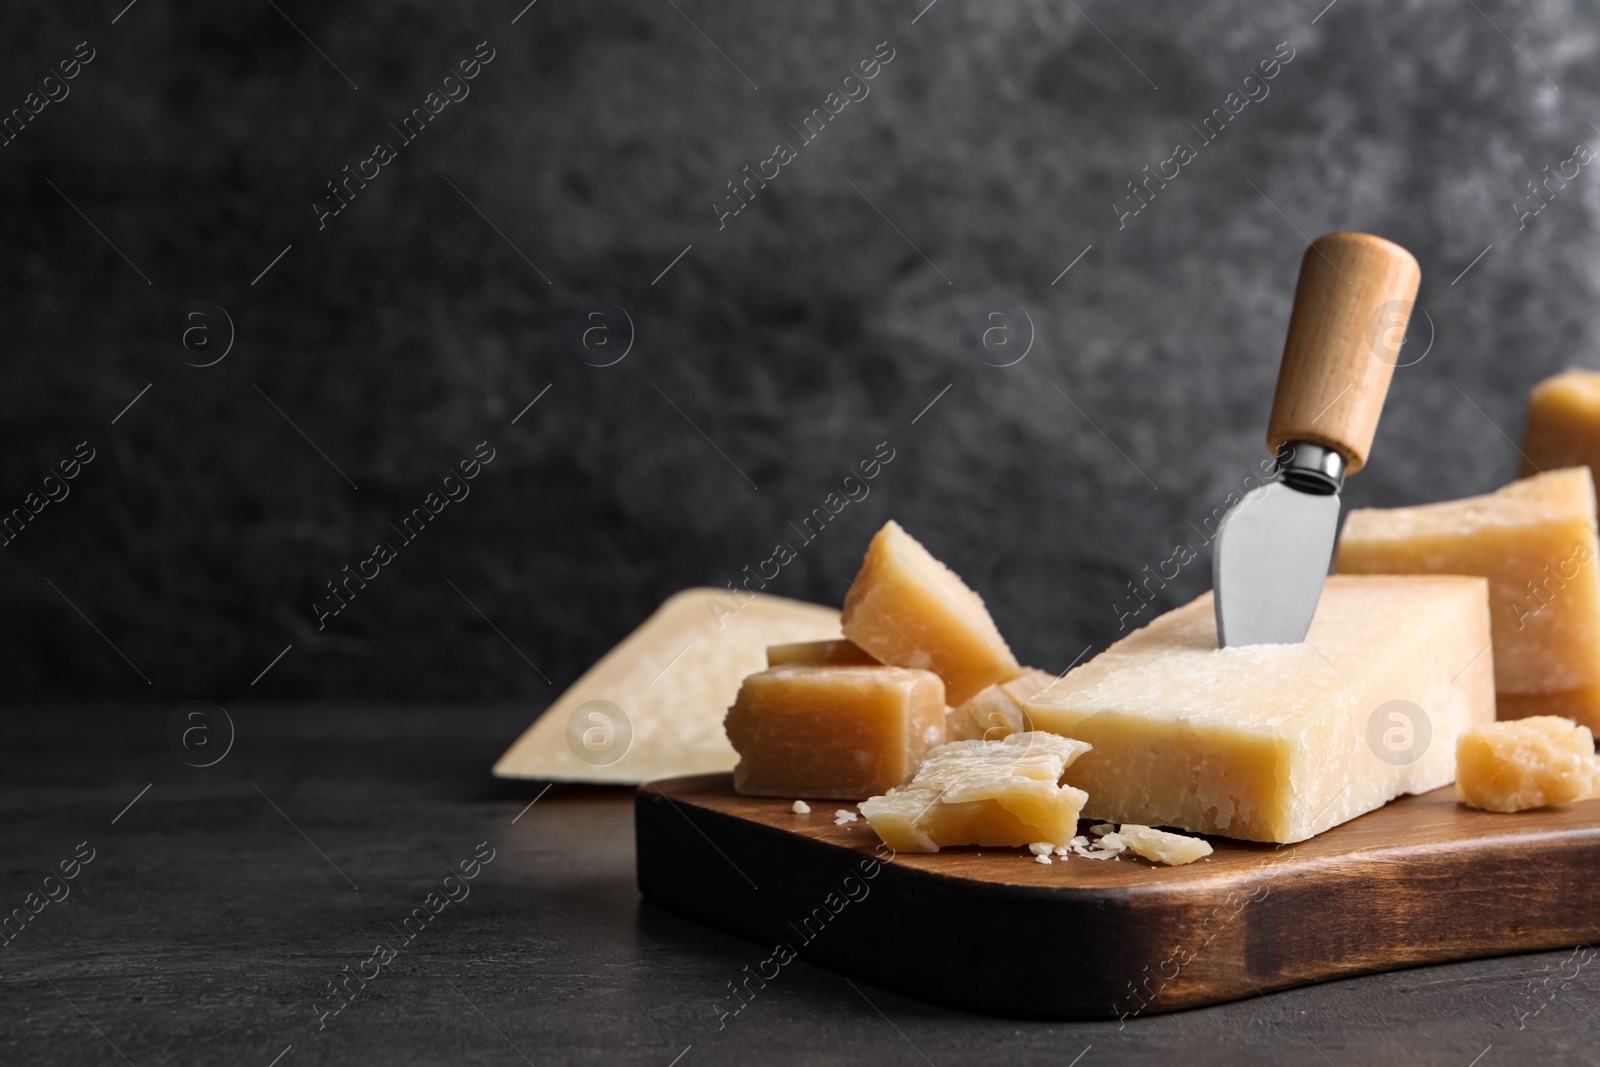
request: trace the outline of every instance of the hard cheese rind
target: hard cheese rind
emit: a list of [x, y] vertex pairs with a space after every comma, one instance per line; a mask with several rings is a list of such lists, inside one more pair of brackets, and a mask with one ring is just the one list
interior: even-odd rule
[[[780, 597], [741, 593], [738, 600], [725, 589], [695, 588], [676, 594], [559, 697], [495, 764], [494, 775], [506, 778], [622, 784], [636, 784], [660, 777], [732, 770], [738, 758], [724, 733], [723, 720], [746, 675], [764, 669], [768, 645], [839, 637], [838, 611]], [[606, 724], [590, 715], [612, 716], [604, 706], [579, 712], [587, 702], [610, 701], [625, 713], [632, 737], [623, 755], [609, 763], [615, 751], [585, 749], [582, 736], [590, 729], [595, 740], [605, 741]], [[621, 744], [619, 724], [609, 725], [613, 744]], [[569, 724], [577, 713], [576, 742], [569, 740]]]
[[1088, 792], [1088, 816], [1262, 841], [1297, 842], [1372, 809], [1399, 795], [1436, 789], [1454, 779], [1456, 738], [1469, 726], [1494, 719], [1494, 699], [1486, 589], [1483, 578], [1447, 576], [1329, 578], [1306, 643], [1218, 648], [1211, 593], [1162, 616], [1043, 691], [1024, 706], [1035, 727], [1086, 741], [1095, 747], [1073, 768], [1073, 782]]
[[1497, 689], [1504, 694], [1555, 694], [1600, 685], [1600, 548], [1596, 538], [1595, 494], [1589, 470], [1580, 466], [1529, 477], [1483, 496], [1414, 507], [1354, 510], [1346, 518], [1334, 570], [1342, 574], [1457, 574], [1485, 576], [1489, 585]]
[[1047, 733], [1033, 732], [1012, 735], [1002, 741], [962, 741], [933, 748], [908, 784], [860, 803], [860, 810], [883, 841], [896, 851], [937, 852], [943, 845], [1022, 846], [1037, 842], [1066, 842], [1075, 835], [1077, 821], [1086, 798], [1083, 790], [1059, 783], [1064, 771], [1090, 747], [1082, 742]]

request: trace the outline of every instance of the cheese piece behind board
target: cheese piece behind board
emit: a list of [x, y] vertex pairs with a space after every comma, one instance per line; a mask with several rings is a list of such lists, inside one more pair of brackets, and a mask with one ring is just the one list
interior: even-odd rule
[[981, 598], [901, 527], [891, 520], [872, 539], [862, 567], [846, 596], [841, 620], [845, 636], [883, 663], [934, 671], [944, 680], [948, 704], [957, 707], [986, 686], [1017, 676], [1022, 670], [990, 616]]
[[745, 676], [765, 668], [768, 645], [839, 637], [839, 615], [832, 609], [775, 596], [741, 593], [739, 600], [726, 589], [690, 588], [672, 597], [563, 693], [498, 760], [492, 773], [503, 778], [622, 784], [636, 784], [659, 777], [730, 771], [738, 760], [724, 733], [723, 719]]
[[948, 709], [946, 735], [947, 741], [966, 740], [996, 740], [1031, 729], [1022, 708], [1026, 701], [1058, 679], [1054, 673], [1033, 668], [1026, 668], [1015, 678], [986, 687], [960, 706]]
[[1457, 791], [1465, 802], [1483, 810], [1506, 813], [1596, 797], [1600, 792], [1600, 757], [1596, 756], [1591, 730], [1562, 717], [1539, 716], [1512, 721], [1483, 724], [1464, 733], [1457, 743]]
[[1529, 398], [1526, 428], [1521, 452], [1523, 457], [1522, 476], [1527, 477], [1540, 472], [1581, 465], [1600, 468], [1600, 373], [1574, 369], [1543, 380], [1534, 387]]
[[1493, 671], [1485, 580], [1459, 576], [1329, 577], [1305, 643], [1218, 648], [1211, 593], [1159, 617], [1025, 703], [1033, 727], [1080, 739], [1094, 748], [1073, 766], [1072, 781], [1090, 794], [1085, 814], [1093, 818], [1283, 843], [1299, 841], [1380, 806], [1400, 794], [1425, 792], [1453, 781], [1457, 738], [1468, 727], [1494, 719]]
[[[1504, 695], [1553, 695], [1555, 701], [1536, 701], [1532, 710], [1570, 709], [1581, 720], [1600, 727], [1600, 702], [1582, 692], [1600, 684], [1600, 544], [1597, 540], [1595, 493], [1589, 469], [1576, 466], [1523, 479], [1483, 496], [1414, 507], [1351, 510], [1345, 522], [1335, 564], [1336, 574], [1474, 574], [1488, 578], [1497, 690]], [[1504, 700], [1500, 709], [1502, 719], [1522, 710], [1514, 700]]]

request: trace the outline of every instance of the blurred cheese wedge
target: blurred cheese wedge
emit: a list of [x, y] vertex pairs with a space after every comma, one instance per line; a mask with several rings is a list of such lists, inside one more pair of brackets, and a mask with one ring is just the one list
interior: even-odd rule
[[1090, 747], [1084, 743], [1048, 733], [1018, 733], [999, 741], [967, 741], [944, 744], [932, 750], [909, 783], [864, 801], [858, 807], [882, 840], [898, 852], [937, 852], [943, 846], [971, 845], [1020, 847], [1042, 842], [1065, 843], [1073, 838], [1086, 797], [1082, 790], [1060, 782], [1064, 771]]
[[635, 784], [661, 777], [732, 770], [738, 757], [724, 734], [723, 720], [746, 675], [764, 669], [768, 645], [838, 637], [839, 613], [824, 607], [768, 595], [739, 593], [709, 587], [685, 590], [672, 597], [562, 694], [494, 765], [493, 774], [505, 778], [622, 784]]
[[794, 664], [873, 665], [879, 662], [849, 640], [839, 640], [796, 642], [769, 646], [766, 653], [767, 667], [773, 667]]
[[1033, 727], [1080, 739], [1094, 746], [1073, 768], [1072, 781], [1089, 794], [1086, 814], [1093, 818], [1284, 843], [1303, 840], [1405, 794], [1446, 786], [1455, 776], [1456, 740], [1465, 729], [1494, 718], [1493, 672], [1485, 579], [1456, 576], [1333, 577], [1328, 579], [1305, 643], [1218, 648], [1211, 593], [1154, 620], [1024, 703]]
[[735, 791], [747, 795], [861, 800], [906, 782], [929, 749], [944, 742], [944, 688], [938, 676], [928, 671], [878, 665], [797, 664], [775, 667], [746, 677], [726, 718], [726, 735], [741, 758], [732, 775]]
[[846, 637], [884, 664], [935, 671], [945, 682], [947, 702], [956, 707], [987, 686], [1016, 676], [1022, 671], [977, 593], [892, 520], [873, 537], [861, 569], [845, 599], [841, 623]]
[[946, 736], [948, 741], [965, 740], [996, 740], [1030, 729], [1021, 705], [1058, 679], [1054, 673], [1033, 668], [1025, 668], [1022, 674], [1012, 679], [983, 688], [962, 705], [948, 710]]
[[1505, 813], [1591, 798], [1600, 793], [1600, 758], [1596, 757], [1591, 729], [1560, 717], [1540, 716], [1513, 721], [1487, 723], [1465, 732], [1457, 742], [1457, 790], [1465, 802], [1482, 810]]
[[1496, 678], [1501, 719], [1560, 710], [1600, 728], [1600, 594], [1600, 544], [1597, 540], [1595, 492], [1589, 469], [1574, 466], [1522, 479], [1488, 495], [1415, 507], [1354, 510], [1346, 517], [1334, 570], [1341, 574], [1455, 574], [1488, 578]]
[[1600, 373], [1574, 369], [1541, 381], [1530, 394], [1522, 452], [1523, 458], [1522, 475], [1526, 477], [1544, 471], [1583, 465], [1593, 469], [1600, 465]]

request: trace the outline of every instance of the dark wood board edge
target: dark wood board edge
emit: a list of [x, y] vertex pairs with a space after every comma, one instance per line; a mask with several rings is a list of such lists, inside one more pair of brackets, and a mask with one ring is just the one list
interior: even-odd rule
[[1167, 887], [1047, 887], [988, 882], [922, 870], [667, 795], [657, 784], [646, 784], [635, 796], [639, 891], [657, 905], [756, 941], [768, 952], [741, 980], [755, 988], [781, 966], [780, 944], [798, 956], [914, 997], [963, 1010], [1023, 1018], [1073, 1020], [1121, 1018], [1206, 1005], [1341, 977], [1424, 964], [1569, 946], [1600, 939], [1600, 832], [1487, 838], [1473, 847], [1382, 849], [1303, 861], [1287, 851], [1273, 854], [1246, 875]]

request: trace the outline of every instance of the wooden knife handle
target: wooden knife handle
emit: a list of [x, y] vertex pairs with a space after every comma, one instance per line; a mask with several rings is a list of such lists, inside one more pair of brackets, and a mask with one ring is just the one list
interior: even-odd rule
[[1303, 258], [1268, 428], [1267, 444], [1275, 454], [1286, 441], [1308, 441], [1338, 450], [1346, 460], [1348, 474], [1364, 467], [1395, 365], [1402, 360], [1401, 344], [1421, 277], [1416, 259], [1402, 247], [1374, 235], [1342, 232], [1324, 235], [1313, 242]]

